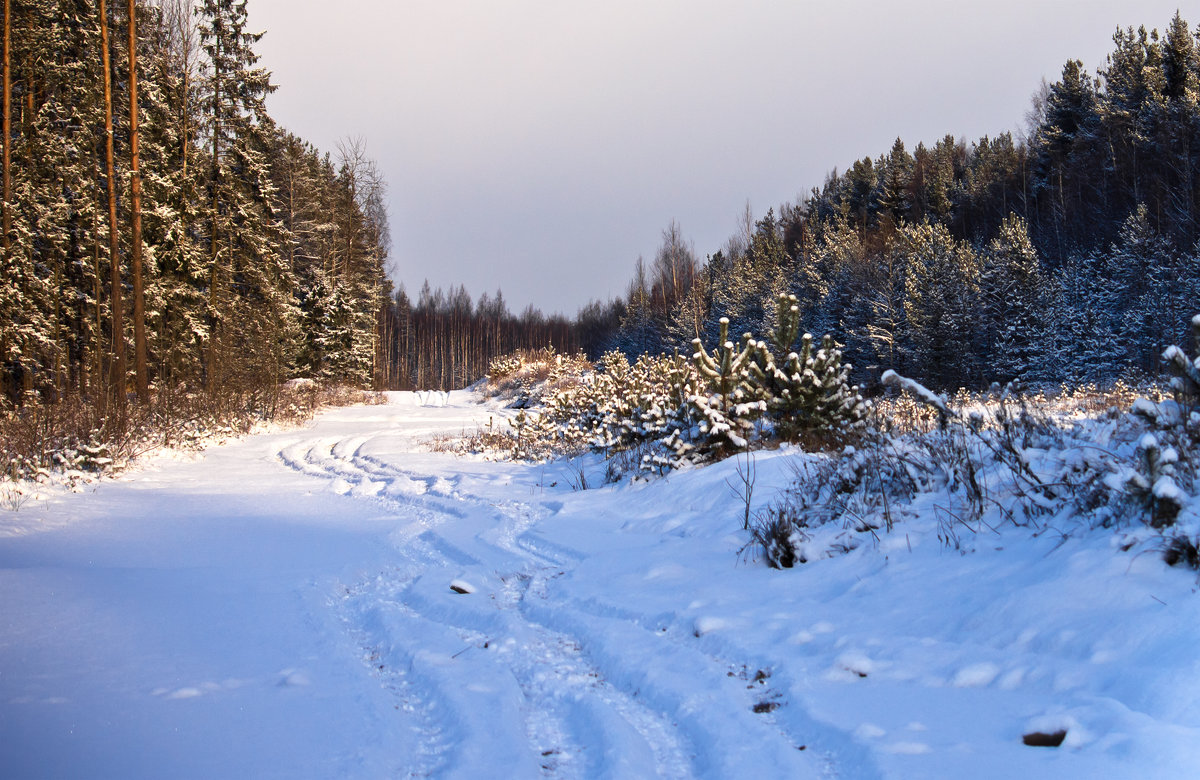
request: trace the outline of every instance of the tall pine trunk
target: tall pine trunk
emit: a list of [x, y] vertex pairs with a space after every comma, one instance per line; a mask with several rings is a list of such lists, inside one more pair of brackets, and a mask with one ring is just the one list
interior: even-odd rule
[[139, 401], [145, 403], [148, 399], [147, 346], [145, 328], [144, 296], [142, 266], [141, 181], [139, 163], [139, 108], [138, 104], [136, 0], [128, 0], [128, 42], [130, 109], [131, 183], [131, 240], [132, 244], [131, 263], [132, 267], [136, 389]]
[[[213, 114], [211, 176], [210, 259], [211, 264], [209, 288], [210, 328], [208, 336], [209, 340], [206, 361], [206, 377], [209, 393], [215, 392], [219, 384], [217, 373], [218, 352], [217, 347], [217, 332], [219, 325], [219, 298], [218, 293], [219, 275], [218, 250], [219, 192], [220, 179], [219, 142], [221, 133], [220, 88], [222, 75], [219, 70], [220, 64], [214, 56], [213, 69]], [[216, 45], [219, 53], [221, 42], [218, 38]]]
[[105, 108], [105, 148], [109, 226], [111, 334], [110, 373], [111, 390], [115, 394], [119, 414], [124, 409], [125, 391], [125, 358], [123, 326], [123, 310], [117, 224], [114, 148], [112, 82], [106, 1], [99, 0], [103, 77]]
[[3, 199], [2, 226], [3, 233], [2, 244], [4, 259], [7, 263], [10, 247], [10, 238], [12, 218], [11, 213], [11, 127], [11, 0], [4, 0], [3, 45], [3, 123], [2, 195]]
[[[11, 115], [12, 111], [11, 94], [11, 0], [4, 0], [3, 9], [4, 14], [3, 29], [3, 58], [2, 95], [3, 109], [2, 127], [3, 137], [2, 164], [2, 198], [0, 222], [2, 258], [0, 256], [0, 268], [7, 272], [10, 259], [12, 193], [11, 180]], [[8, 393], [9, 382], [6, 376], [0, 383], [0, 392]], [[0, 337], [0, 354], [7, 354], [7, 344]]]

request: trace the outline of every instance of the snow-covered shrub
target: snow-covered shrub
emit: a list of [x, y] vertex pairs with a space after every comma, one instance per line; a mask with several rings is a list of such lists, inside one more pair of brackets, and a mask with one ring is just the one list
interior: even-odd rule
[[498, 383], [517, 372], [522, 366], [522, 360], [515, 354], [510, 354], [493, 358], [489, 363], [488, 374], [489, 381], [493, 383]]
[[791, 505], [786, 503], [775, 503], [761, 512], [750, 526], [751, 541], [743, 548], [743, 552], [752, 546], [759, 548], [764, 561], [769, 567], [778, 569], [793, 568], [796, 563], [806, 563], [808, 559], [804, 545], [809, 538], [804, 531], [805, 519], [803, 514], [796, 513]]
[[[974, 548], [970, 537], [1012, 525], [1067, 534], [1103, 528], [1136, 528], [1119, 547], [1125, 551], [1136, 545], [1160, 553], [1168, 564], [1200, 569], [1200, 505], [1194, 495], [1200, 470], [1200, 410], [1195, 409], [1200, 363], [1176, 348], [1163, 355], [1175, 375], [1175, 400], [1165, 399], [1156, 386], [1121, 383], [1109, 388], [1027, 392], [1016, 382], [981, 393], [959, 393], [950, 399], [892, 371], [883, 375], [884, 386], [899, 388], [901, 395], [876, 401], [869, 427], [842, 453], [799, 455], [794, 482], [754, 517], [747, 546], [770, 566], [783, 568], [816, 558], [844, 553], [916, 519], [925, 518], [921, 533], [929, 533], [931, 520], [942, 543], [966, 551]], [[1200, 320], [1193, 321], [1200, 353]]]
[[1187, 535], [1178, 533], [1167, 538], [1162, 549], [1163, 560], [1170, 566], [1182, 565], [1194, 570], [1200, 570], [1200, 537], [1191, 537]]
[[601, 358], [599, 371], [580, 384], [554, 393], [547, 399], [545, 417], [556, 426], [557, 434], [565, 444], [585, 446], [611, 455], [653, 441], [665, 439], [687, 424], [683, 400], [690, 383], [694, 381], [693, 373], [682, 358], [642, 355], [632, 366], [621, 352], [609, 352]]
[[[633, 364], [619, 351], [602, 356], [596, 371], [583, 374], [578, 381], [555, 384], [553, 374], [537, 421], [522, 428], [522, 437], [531, 436], [551, 451], [571, 454], [588, 447], [610, 456], [637, 449], [640, 471], [663, 473], [681, 466], [714, 460], [767, 441], [802, 440], [825, 444], [840, 441], [864, 422], [869, 407], [848, 379], [850, 366], [842, 362], [841, 353], [828, 336], [816, 348], [810, 335], [799, 336], [799, 312], [794, 298], [781, 297], [770, 345], [745, 334], [737, 347], [729, 337], [729, 320], [722, 320], [717, 347], [709, 352], [697, 338], [690, 361], [680, 356], [641, 356]], [[496, 391], [514, 393], [520, 407], [528, 406], [519, 390], [527, 362], [515, 358], [492, 361]], [[563, 374], [581, 371], [575, 365]], [[627, 468], [616, 468], [616, 473], [629, 473]]]
[[766, 563], [775, 568], [784, 568], [813, 559], [842, 553], [859, 547], [862, 534], [872, 535], [881, 530], [891, 531], [904, 505], [920, 492], [932, 490], [945, 482], [935, 478], [935, 469], [922, 461], [922, 453], [908, 442], [888, 437], [876, 436], [860, 441], [859, 446], [847, 446], [838, 454], [798, 455], [791, 484], [753, 517], [750, 528], [751, 539], [742, 552], [755, 547]]
[[1161, 356], [1168, 371], [1172, 374], [1171, 387], [1175, 394], [1178, 402], [1192, 409], [1200, 402], [1200, 313], [1192, 318], [1191, 323], [1196, 358], [1189, 358], [1182, 349], [1176, 346], [1168, 347]]
[[[537, 460], [559, 456], [571, 456], [589, 449], [601, 451], [611, 456], [664, 438], [680, 426], [676, 422], [681, 406], [681, 394], [689, 369], [681, 358], [643, 356], [632, 365], [620, 352], [609, 352], [602, 357], [595, 371], [580, 358], [556, 361], [539, 393], [544, 389], [539, 412], [520, 416], [520, 446], [508, 447], [519, 457]], [[524, 410], [528, 405], [520, 402], [517, 407]]]
[[487, 381], [484, 391], [487, 396], [510, 400], [510, 406], [517, 408], [533, 407], [543, 402], [545, 396], [554, 391], [576, 383], [591, 370], [591, 364], [583, 354], [567, 355], [560, 354], [552, 347], [532, 350], [520, 350], [511, 354], [494, 358], [490, 361]]
[[1195, 449], [1195, 441], [1180, 422], [1184, 412], [1176, 402], [1137, 400], [1128, 412], [1083, 418], [1065, 415], [1054, 418], [1044, 410], [1045, 398], [1031, 404], [1013, 384], [986, 403], [968, 411], [952, 407], [917, 384], [892, 378], [938, 412], [945, 422], [941, 429], [906, 437], [926, 450], [925, 463], [933, 465], [947, 478], [946, 489], [961, 490], [970, 514], [978, 518], [989, 512], [1013, 523], [1037, 525], [1048, 517], [1085, 519], [1090, 527], [1142, 522], [1155, 530], [1175, 525], [1192, 499], [1189, 491], [1195, 483], [1195, 464], [1188, 454]]

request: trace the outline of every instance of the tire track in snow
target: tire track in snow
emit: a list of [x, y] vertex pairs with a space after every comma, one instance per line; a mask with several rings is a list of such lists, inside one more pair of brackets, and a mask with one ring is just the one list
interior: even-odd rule
[[[377, 499], [418, 519], [394, 535], [413, 577], [396, 601], [408, 621], [449, 631], [458, 639], [453, 661], [477, 655], [476, 665], [512, 678], [526, 703], [522, 714], [530, 752], [542, 756], [541, 772], [563, 777], [645, 775], [650, 765], [663, 777], [728, 776], [736, 773], [748, 751], [754, 751], [755, 764], [770, 763], [789, 776], [806, 776], [823, 769], [826, 776], [879, 777], [875, 764], [850, 735], [813, 720], [802, 707], [762, 684], [746, 686], [736, 670], [759, 668], [704, 649], [688, 631], [667, 628], [675, 615], [647, 615], [611, 605], [548, 596], [551, 582], [586, 556], [542, 538], [531, 530], [541, 517], [525, 503], [508, 500], [493, 502], [463, 491], [464, 475], [449, 478], [415, 474], [363, 451], [372, 438], [358, 436], [294, 446], [279, 459], [302, 473], [348, 484], [344, 492]], [[493, 600], [484, 611], [467, 606], [485, 595], [447, 596], [445, 585], [465, 568], [476, 581], [495, 573]], [[430, 728], [430, 755], [459, 716], [451, 714]], [[441, 699], [447, 684], [427, 675], [421, 678]], [[430, 659], [411, 649], [401, 657], [412, 667]], [[759, 705], [770, 699], [780, 707], [773, 712]], [[381, 488], [364, 491], [355, 488], [377, 483]]]
[[705, 777], [734, 777], [747, 765], [772, 766], [771, 776], [802, 777], [813, 774], [812, 761], [802, 753], [808, 742], [779, 731], [752, 709], [758, 699], [743, 689], [742, 681], [729, 675], [729, 667], [695, 649], [672, 641], [664, 632], [649, 633], [634, 621], [579, 612], [562, 602], [547, 599], [542, 602], [527, 601], [526, 615], [532, 620], [540, 620], [580, 638], [595, 666], [615, 685], [659, 712], [672, 712], [673, 725], [682, 738], [694, 746], [693, 775]]
[[[554, 631], [528, 618], [521, 605], [544, 578], [562, 573], [556, 561], [526, 551], [515, 542], [534, 519], [519, 508], [504, 514], [511, 522], [508, 528], [492, 528], [478, 537], [519, 565], [499, 577], [499, 587], [483, 609], [471, 608], [467, 599], [483, 599], [483, 593], [447, 597], [443, 588], [411, 589], [404, 594], [405, 606], [432, 622], [458, 629], [467, 652], [490, 651], [520, 687], [526, 706], [526, 735], [534, 753], [542, 757], [541, 771], [557, 777], [614, 777], [645, 776], [650, 766], [657, 777], [680, 778], [693, 776], [690, 757], [694, 747], [680, 740], [668, 720], [607, 682], [590, 663], [577, 638], [560, 631]], [[520, 556], [484, 537], [493, 537], [522, 551]], [[439, 550], [451, 545], [443, 539]], [[436, 534], [425, 532], [423, 539]]]
[[[761, 730], [776, 730], [786, 746], [813, 754], [825, 776], [875, 780], [883, 776], [872, 755], [848, 732], [812, 718], [800, 702], [790, 701], [783, 691], [803, 688], [788, 672], [771, 667], [770, 661], [756, 659], [749, 653], [716, 651], [703, 647], [693, 630], [670, 625], [675, 615], [645, 616], [620, 607], [570, 597], [549, 601], [531, 616], [575, 627], [575, 633], [588, 638], [590, 647], [596, 648], [598, 667], [614, 675], [633, 671], [638, 690], [670, 709], [683, 713], [680, 727], [692, 734], [693, 741], [706, 747], [699, 764], [717, 778], [737, 774], [738, 756], [752, 742], [745, 737]], [[696, 701], [696, 690], [714, 690], [726, 686], [740, 688], [746, 706], [722, 713]], [[629, 662], [630, 651], [641, 646], [645, 656], [654, 658], [668, 673], [652, 675], [643, 667]], [[762, 747], [771, 740], [752, 741], [759, 761]], [[781, 767], [789, 764], [786, 748], [778, 755]], [[761, 709], [763, 702], [774, 703]]]
[[[816, 746], [824, 775], [837, 776], [840, 769], [864, 780], [881, 776], [871, 757], [846, 733], [813, 720], [800, 706], [789, 706], [778, 690], [754, 684], [746, 686], [734, 670], [754, 668], [772, 674], [768, 664], [741, 663], [698, 649], [691, 633], [664, 629], [674, 615], [647, 616], [628, 609], [575, 600], [548, 600], [548, 582], [558, 576], [543, 569], [530, 579], [528, 590], [540, 596], [540, 602], [522, 598], [518, 606], [532, 625], [550, 626], [579, 640], [592, 632], [595, 618], [610, 621], [626, 639], [616, 644], [611, 666], [597, 657], [592, 663], [618, 681], [626, 668], [645, 669], [645, 663], [630, 663], [628, 648], [636, 646], [631, 636], [651, 637], [649, 657], [667, 667], [691, 670], [674, 687], [643, 678], [636, 687], [623, 686], [628, 693], [658, 701], [661, 710], [685, 714], [678, 718], [689, 743], [698, 747], [698, 773], [720, 777], [733, 776], [745, 763], [736, 757], [745, 753], [746, 734], [775, 730], [784, 741], [776, 744], [775, 764], [790, 776], [800, 776], [812, 767], [807, 761], [797, 762], [795, 753]], [[566, 555], [555, 556], [553, 543], [534, 544], [529, 530], [537, 519], [519, 504], [505, 504], [514, 521], [494, 536], [494, 543], [514, 554], [527, 553], [559, 567], [569, 568], [584, 557], [580, 554], [560, 548]], [[756, 693], [741, 695], [747, 701], [742, 709], [728, 714], [730, 722], [723, 726], [713, 724], [713, 708], [696, 706], [693, 700], [697, 689], [714, 690], [723, 687], [739, 687]], [[603, 645], [605, 631], [596, 632], [587, 647]], [[670, 661], [663, 663], [663, 638], [671, 642]], [[772, 740], [766, 739], [753, 749], [757, 753]], [[774, 713], [780, 705], [787, 709], [778, 717]], [[632, 633], [622, 630], [627, 627], [638, 629]]]
[[[426, 491], [400, 502], [390, 496], [379, 499], [421, 513], [420, 531], [409, 532], [403, 552], [420, 579], [453, 565], [483, 568], [482, 560], [433, 530], [447, 519], [483, 515], [500, 522], [478, 532], [476, 540], [512, 566], [502, 578], [490, 615], [450, 609], [413, 587], [400, 588], [390, 601], [381, 591], [377, 606], [343, 610], [345, 629], [356, 638], [372, 671], [399, 701], [398, 708], [421, 717], [421, 760], [412, 767], [415, 773], [446, 771], [445, 744], [461, 744], [469, 733], [448, 739], [473, 708], [468, 703], [455, 708], [446, 684], [431, 674], [413, 674], [430, 657], [404, 646], [398, 633], [426, 635], [430, 624], [454, 630], [463, 648], [450, 661], [476, 649], [490, 649], [522, 693], [526, 737], [533, 755], [540, 756], [542, 773], [560, 777], [620, 777], [645, 774], [651, 765], [658, 777], [681, 778], [695, 775], [689, 758], [695, 747], [680, 740], [671, 723], [662, 715], [606, 682], [588, 662], [576, 638], [532, 622], [521, 607], [535, 579], [558, 573], [558, 565], [580, 559], [582, 555], [534, 537], [527, 532], [537, 519], [525, 504], [506, 502], [500, 505], [459, 494], [452, 484], [434, 492], [440, 480], [428, 479]], [[366, 438], [291, 445], [279, 453], [280, 462], [307, 475], [357, 485], [412, 476], [360, 453]], [[346, 591], [370, 604], [366, 579]], [[395, 625], [398, 619], [423, 622], [420, 630], [406, 632]], [[450, 702], [450, 715], [437, 714], [435, 702]], [[474, 506], [474, 514], [446, 504], [458, 502]], [[389, 610], [391, 626], [382, 617]], [[427, 691], [415, 689], [421, 680]]]
[[[542, 569], [534, 573], [521, 575], [508, 580], [502, 607], [519, 613], [529, 631], [520, 649], [525, 661], [513, 665], [525, 691], [536, 693], [535, 700], [551, 707], [567, 707], [558, 716], [560, 720], [571, 724], [578, 733], [606, 736], [603, 744], [575, 746], [602, 754], [593, 756], [579, 776], [590, 777], [602, 776], [625, 777], [641, 775], [652, 765], [659, 777], [684, 778], [692, 775], [691, 754], [695, 748], [679, 739], [668, 720], [609, 683], [590, 662], [577, 637], [551, 629], [528, 618], [523, 604], [531, 597], [538, 598], [545, 579], [560, 574], [556, 569]], [[530, 734], [534, 742], [546, 740], [544, 732]]]
[[[378, 628], [386, 622], [380, 612], [390, 606], [402, 612], [401, 607], [378, 590], [378, 577], [375, 582], [366, 579], [346, 588], [330, 604], [338, 616], [344, 629], [361, 651], [363, 664], [395, 701], [395, 708], [413, 720], [412, 727], [417, 736], [418, 751], [409, 760], [408, 777], [432, 777], [444, 770], [456, 736], [439, 713], [430, 689], [406, 673], [407, 666], [388, 643], [386, 634]], [[375, 614], [363, 615], [364, 605]]]

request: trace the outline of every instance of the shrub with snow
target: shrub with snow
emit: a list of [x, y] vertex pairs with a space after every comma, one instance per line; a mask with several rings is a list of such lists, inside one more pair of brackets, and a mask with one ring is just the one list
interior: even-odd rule
[[1176, 401], [1140, 399], [1126, 412], [1105, 411], [1082, 417], [1073, 411], [1054, 410], [1044, 397], [1028, 398], [1016, 384], [978, 397], [961, 396], [952, 401], [911, 380], [889, 371], [884, 380], [931, 410], [940, 424], [899, 430], [879, 423], [837, 455], [805, 456], [792, 485], [754, 518], [751, 544], [769, 566], [781, 567], [858, 548], [864, 539], [878, 539], [910, 516], [939, 516], [938, 538], [949, 547], [970, 549], [973, 534], [996, 531], [1003, 525], [1027, 527], [1036, 534], [1050, 528], [1062, 533], [1101, 527], [1145, 529], [1141, 538], [1173, 565], [1200, 566], [1200, 520], [1196, 512], [1197, 438], [1192, 412]]
[[[801, 440], [821, 445], [841, 440], [863, 424], [869, 406], [848, 379], [850, 369], [828, 335], [816, 348], [809, 333], [799, 337], [799, 312], [794, 297], [781, 297], [769, 344], [745, 333], [738, 346], [730, 338], [728, 320], [722, 320], [717, 347], [709, 352], [697, 338], [690, 361], [678, 356], [642, 356], [633, 364], [619, 351], [602, 356], [597, 371], [550, 389], [544, 396], [541, 415], [522, 429], [522, 437], [532, 435], [548, 450], [571, 454], [587, 447], [610, 456], [637, 449], [639, 471], [662, 473], [682, 466], [714, 460], [767, 442]], [[492, 382], [503, 389], [525, 370], [518, 358], [494, 360]]]

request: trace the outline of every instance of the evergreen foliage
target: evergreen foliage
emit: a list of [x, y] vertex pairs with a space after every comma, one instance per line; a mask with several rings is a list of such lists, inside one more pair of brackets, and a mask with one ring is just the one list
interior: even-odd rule
[[768, 330], [778, 294], [795, 295], [802, 329], [836, 333], [857, 381], [875, 381], [886, 368], [921, 376], [936, 387], [986, 386], [995, 381], [1112, 381], [1126, 371], [1153, 371], [1159, 344], [1177, 342], [1200, 287], [1200, 37], [1177, 12], [1164, 32], [1117, 28], [1106, 65], [1093, 76], [1079, 60], [1067, 60], [1058, 79], [1037, 96], [1027, 132], [1020, 139], [1007, 132], [968, 143], [949, 136], [911, 151], [899, 137], [886, 153], [857, 160], [843, 173], [833, 172], [798, 205], [785, 204], [756, 221], [748, 210], [732, 239], [691, 276], [691, 289], [675, 288], [671, 311], [643, 304], [651, 285], [633, 284], [626, 314], [609, 342], [631, 356], [684, 349], [696, 337], [723, 345], [720, 320], [727, 319], [732, 333]]
[[[11, 20], [11, 135], [4, 139], [12, 183], [0, 269], [0, 394], [5, 404], [52, 403], [71, 394], [124, 415], [122, 353], [143, 325], [147, 338], [151, 387], [157, 395], [202, 389], [218, 404], [249, 389], [269, 388], [298, 373], [363, 386], [383, 383], [378, 322], [390, 295], [383, 273], [387, 230], [378, 186], [366, 187], [354, 175], [365, 162], [342, 155], [337, 168], [305, 143], [274, 126], [263, 101], [273, 87], [254, 50], [262, 35], [246, 31], [246, 0], [165, 0], [135, 4], [140, 212], [131, 203], [130, 22], [124, 2], [105, 3], [108, 51], [104, 53], [98, 4], [81, 0], [15, 0]], [[144, 281], [144, 315], [139, 313], [110, 281], [135, 278], [137, 269]], [[112, 115], [113, 175], [105, 173], [106, 113]], [[108, 185], [112, 184], [117, 254], [110, 256]], [[141, 252], [133, 251], [130, 224], [141, 214]], [[105, 107], [105, 61], [111, 64], [111, 110]]]
[[[756, 220], [748, 205], [728, 243], [701, 262], [677, 222], [669, 223], [650, 262], [639, 261], [626, 296], [586, 306], [573, 322], [532, 309], [513, 316], [498, 293], [473, 302], [465, 289], [392, 291], [384, 271], [389, 250], [384, 183], [358, 143], [347, 142], [330, 156], [275, 125], [263, 104], [273, 85], [254, 53], [261, 36], [246, 29], [246, 0], [189, 0], [137, 3], [145, 322], [152, 388], [202, 388], [215, 396], [234, 386], [264, 387], [296, 374], [377, 387], [446, 389], [473, 383], [497, 354], [552, 344], [563, 352], [620, 350], [634, 368], [642, 354], [700, 354], [680, 431], [703, 428], [732, 446], [780, 412], [760, 404], [806, 409], [793, 377], [845, 370], [848, 381], [872, 382], [889, 367], [945, 387], [1011, 380], [1109, 380], [1130, 369], [1153, 370], [1159, 344], [1177, 342], [1200, 288], [1200, 43], [1178, 12], [1163, 31], [1117, 28], [1106, 64], [1093, 74], [1073, 58], [1039, 98], [1024, 136], [1003, 133], [969, 143], [950, 136], [911, 147], [898, 137], [881, 155], [861, 157], [796, 204], [783, 204]], [[98, 5], [84, 0], [16, 0], [12, 3], [10, 175], [12, 189], [0, 262], [0, 393], [9, 405], [79, 394], [101, 408], [124, 386], [120, 356], [136, 329], [115, 279], [131, 278], [129, 70], [124, 3], [108, 3], [115, 160], [116, 266], [109, 260], [104, 85]], [[798, 318], [792, 343], [731, 341], [726, 333], [767, 333], [778, 323], [779, 296], [793, 296], [785, 315]], [[837, 344], [803, 339], [803, 331], [836, 334]]]
[[764, 401], [766, 416], [772, 421], [777, 436], [786, 441], [798, 441], [807, 435], [830, 432], [857, 425], [863, 418], [867, 409], [857, 387], [849, 384], [850, 364], [843, 362], [841, 352], [828, 334], [823, 337], [819, 347], [814, 348], [812, 334], [799, 335], [800, 313], [795, 296], [781, 295], [777, 301], [776, 324], [767, 342], [757, 342], [755, 360], [751, 367], [758, 394]]
[[[690, 362], [679, 355], [642, 355], [632, 365], [623, 352], [610, 351], [601, 358], [597, 372], [586, 375], [581, 382], [556, 389], [545, 398], [544, 411], [532, 429], [557, 452], [597, 449], [609, 454], [635, 451], [639, 470], [660, 472], [722, 457], [773, 441], [804, 441], [821, 445], [843, 440], [863, 422], [868, 407], [856, 388], [848, 383], [849, 369], [828, 335], [815, 350], [809, 333], [798, 337], [799, 315], [795, 297], [784, 295], [776, 301], [776, 321], [768, 343], [745, 334], [738, 346], [729, 338], [727, 319], [720, 323], [718, 347], [707, 351], [698, 338]], [[515, 370], [515, 361], [493, 362], [493, 373], [509, 373]]]

